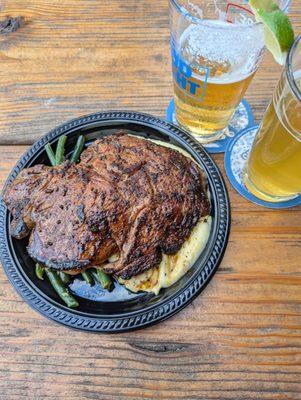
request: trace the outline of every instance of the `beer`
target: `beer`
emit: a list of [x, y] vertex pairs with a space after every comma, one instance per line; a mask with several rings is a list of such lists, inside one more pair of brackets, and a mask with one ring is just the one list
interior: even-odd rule
[[[275, 93], [272, 101], [267, 110], [253, 145], [246, 168], [244, 176], [244, 182], [249, 191], [259, 198], [269, 201], [279, 201], [293, 198], [301, 192], [301, 104], [289, 88], [284, 74]], [[301, 70], [294, 73], [294, 77], [297, 85], [301, 90]]]
[[[206, 142], [210, 139], [216, 139], [224, 133], [223, 131], [227, 125], [241, 99], [253, 78], [254, 73], [244, 79], [236, 82], [228, 83], [220, 83], [208, 82], [206, 89], [206, 96], [203, 102], [196, 100], [187, 94], [175, 83], [174, 85], [176, 113], [177, 121], [188, 130], [201, 140], [203, 135]], [[218, 135], [214, 134], [219, 131]]]
[[178, 51], [172, 43], [173, 74], [175, 97], [175, 108], [177, 121], [187, 130], [194, 134], [199, 140], [207, 142], [215, 139], [224, 133], [230, 119], [253, 78], [257, 67], [255, 61], [260, 55], [264, 46], [262, 26], [258, 25], [245, 26], [235, 25], [219, 20], [204, 20], [201, 25], [191, 25], [181, 34]]

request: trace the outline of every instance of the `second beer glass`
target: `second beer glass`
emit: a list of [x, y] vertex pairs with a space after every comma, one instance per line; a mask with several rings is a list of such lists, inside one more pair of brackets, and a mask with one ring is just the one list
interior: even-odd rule
[[249, 191], [254, 195], [262, 200], [274, 202], [279, 202], [292, 199], [301, 194], [301, 35], [299, 35], [289, 52], [284, 70], [281, 77], [270, 104], [265, 114], [253, 144], [244, 173], [244, 182]]
[[[206, 143], [217, 139], [228, 132], [228, 123], [253, 78], [262, 57], [264, 48], [264, 37], [262, 24], [256, 22], [253, 15], [245, 1], [205, 0], [170, 0], [171, 30], [171, 49], [172, 55], [176, 118], [180, 125], [195, 136], [201, 142]], [[290, 3], [286, 1], [279, 4], [284, 8]]]

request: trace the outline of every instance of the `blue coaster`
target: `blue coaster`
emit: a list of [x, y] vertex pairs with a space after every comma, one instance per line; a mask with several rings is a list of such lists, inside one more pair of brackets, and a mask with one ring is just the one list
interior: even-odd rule
[[[254, 123], [254, 119], [252, 111], [250, 106], [247, 100], [243, 99], [237, 108], [228, 126], [229, 130], [229, 136], [224, 136], [218, 140], [214, 142], [203, 145], [209, 153], [221, 153], [225, 152], [228, 144], [236, 133], [247, 127], [252, 125]], [[178, 125], [175, 115], [174, 98], [170, 102], [166, 112], [166, 120], [174, 124]]]
[[243, 169], [258, 129], [258, 124], [243, 130], [235, 135], [229, 143], [225, 153], [225, 168], [229, 181], [239, 194], [256, 204], [269, 208], [278, 209], [287, 208], [299, 205], [301, 205], [301, 194], [292, 200], [275, 203], [264, 201], [259, 199], [249, 192], [243, 183], [242, 177], [243, 173]]

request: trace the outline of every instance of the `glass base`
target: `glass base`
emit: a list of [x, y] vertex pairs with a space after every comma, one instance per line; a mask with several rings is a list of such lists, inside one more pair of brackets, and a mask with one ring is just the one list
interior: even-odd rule
[[[224, 135], [222, 131], [217, 133], [222, 135], [217, 139], [212, 136], [208, 139], [213, 139], [209, 141], [207, 140], [205, 141], [208, 143], [202, 144], [209, 153], [224, 153], [232, 137], [236, 135], [236, 133], [240, 131], [248, 126], [250, 126], [254, 123], [254, 119], [251, 107], [247, 101], [243, 99], [237, 108], [235, 112], [228, 125], [227, 129]], [[179, 125], [175, 115], [175, 107], [174, 98], [170, 102], [166, 111], [166, 120], [176, 125]], [[183, 131], [186, 129], [182, 127]], [[216, 132], [212, 133], [215, 135]]]
[[266, 193], [260, 190], [252, 181], [246, 171], [244, 171], [243, 176], [243, 182], [246, 187], [248, 191], [258, 198], [265, 201], [278, 203], [276, 202], [282, 202], [292, 200], [298, 197], [300, 195], [296, 194], [295, 194], [291, 196], [273, 196]]
[[216, 131], [210, 134], [211, 133], [204, 133], [204, 134], [190, 130], [189, 128], [179, 123], [179, 126], [187, 132], [191, 134], [196, 140], [202, 144], [212, 143], [212, 142], [216, 141], [225, 136], [229, 136], [229, 128], [227, 127], [222, 130]]

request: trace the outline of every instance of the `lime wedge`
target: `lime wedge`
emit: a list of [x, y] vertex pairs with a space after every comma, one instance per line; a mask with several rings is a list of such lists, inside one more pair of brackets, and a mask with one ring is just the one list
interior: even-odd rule
[[257, 21], [263, 23], [264, 27], [264, 33], [265, 45], [274, 57], [275, 61], [281, 65], [285, 64], [287, 53], [294, 41], [294, 32], [290, 21], [288, 17], [278, 6], [273, 0], [250, 0], [249, 4], [254, 14]]

